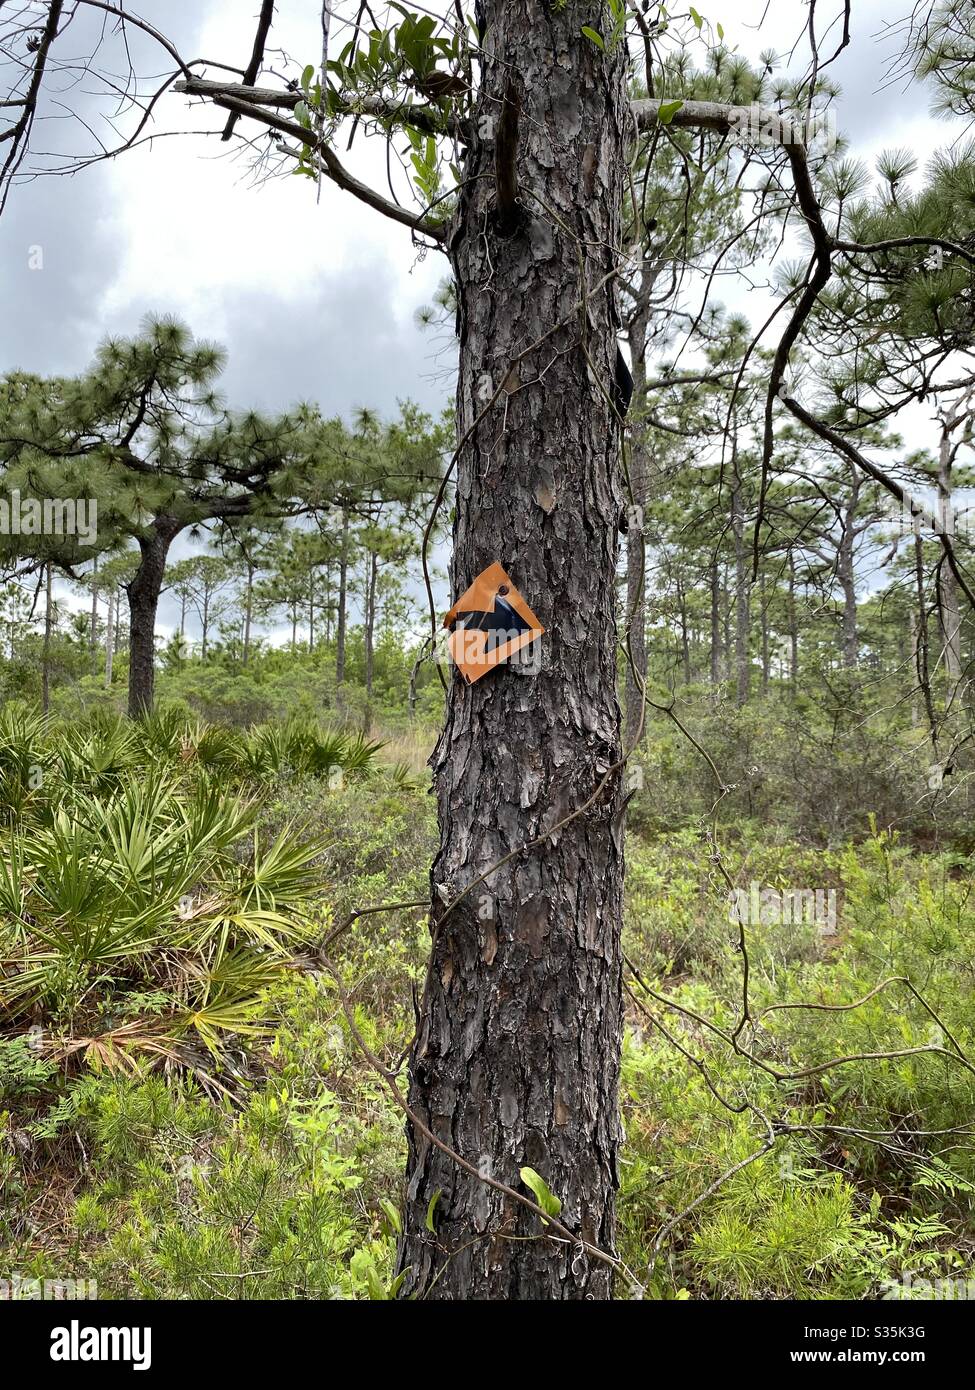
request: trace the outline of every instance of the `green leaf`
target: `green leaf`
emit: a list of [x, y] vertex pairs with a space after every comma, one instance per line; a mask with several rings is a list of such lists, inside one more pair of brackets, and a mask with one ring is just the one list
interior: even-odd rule
[[434, 1215], [435, 1209], [443, 1190], [438, 1188], [432, 1197], [428, 1205], [425, 1222], [427, 1230], [435, 1235]]
[[661, 103], [658, 112], [658, 118], [661, 124], [668, 125], [672, 122], [673, 118], [683, 105], [683, 100], [678, 99], [674, 101]]
[[310, 64], [304, 68], [301, 80], [301, 87], [307, 91], [314, 76], [315, 72], [314, 65]]
[[311, 119], [309, 109], [307, 105], [304, 101], [299, 101], [294, 108], [295, 117], [298, 123], [304, 128], [311, 128]]
[[520, 1176], [523, 1183], [533, 1192], [539, 1205], [546, 1214], [553, 1217], [560, 1215], [562, 1208], [561, 1200], [553, 1194], [545, 1181], [533, 1168], [525, 1166], [520, 1169]]
[[703, 18], [692, 5], [689, 9], [690, 16], [699, 31], [701, 30], [703, 23]]
[[379, 1202], [393, 1230], [398, 1234], [402, 1234], [402, 1223], [400, 1215], [398, 1211], [389, 1200], [384, 1198]]
[[425, 15], [415, 24], [415, 31], [417, 38], [421, 45], [428, 47], [430, 46], [430, 40], [437, 26], [437, 21], [433, 16]]
[[581, 33], [588, 38], [600, 49], [605, 51], [605, 44], [603, 39], [600, 34], [589, 26], [582, 26]]
[[717, 34], [719, 41], [723, 41], [724, 37], [724, 30], [722, 24], [718, 21], [717, 26]]

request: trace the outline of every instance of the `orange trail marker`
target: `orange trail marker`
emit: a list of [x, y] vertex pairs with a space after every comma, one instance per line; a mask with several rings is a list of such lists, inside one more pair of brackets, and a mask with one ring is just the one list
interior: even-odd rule
[[445, 616], [443, 625], [451, 631], [448, 643], [451, 656], [467, 682], [471, 684], [542, 635], [545, 630], [500, 564], [496, 562], [478, 575]]

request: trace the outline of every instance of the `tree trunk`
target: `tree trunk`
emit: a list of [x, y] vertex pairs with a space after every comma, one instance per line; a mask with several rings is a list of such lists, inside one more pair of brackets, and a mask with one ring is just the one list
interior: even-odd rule
[[717, 687], [721, 680], [720, 662], [721, 658], [720, 586], [720, 582], [718, 562], [716, 558], [712, 560], [710, 571], [710, 682], [713, 687]]
[[[625, 742], [627, 750], [632, 750], [640, 732], [644, 706], [644, 697], [640, 682], [645, 686], [647, 674], [646, 623], [646, 581], [644, 561], [644, 510], [647, 496], [647, 460], [646, 443], [644, 437], [634, 437], [629, 463], [633, 505], [628, 511], [626, 563], [627, 567], [626, 608], [625, 620], [629, 623], [629, 659], [626, 663], [625, 688]], [[640, 400], [645, 389], [645, 361], [639, 365], [642, 370], [634, 369], [634, 396]], [[643, 389], [638, 397], [638, 377], [642, 378]]]
[[839, 576], [843, 597], [843, 665], [845, 669], [855, 669], [858, 664], [857, 604], [855, 588], [855, 580], [852, 569], [841, 568]]
[[245, 590], [245, 608], [243, 642], [242, 665], [247, 666], [250, 648], [252, 624], [254, 567], [248, 562], [247, 567], [247, 574]]
[[118, 601], [117, 591], [111, 587], [108, 593], [105, 650], [105, 675], [104, 680], [106, 689], [110, 689], [112, 683], [114, 650], [114, 632], [113, 613]]
[[135, 718], [151, 711], [154, 693], [155, 621], [169, 547], [181, 528], [173, 518], [164, 517], [155, 519], [147, 534], [139, 538], [141, 561], [135, 576], [127, 586], [130, 612], [128, 710], [130, 717]]
[[735, 642], [736, 694], [737, 705], [741, 708], [747, 701], [750, 693], [751, 675], [750, 648], [750, 591], [749, 558], [746, 547], [743, 484], [737, 470], [737, 458], [735, 458], [732, 497], [732, 524], [735, 552], [735, 615], [736, 619]]
[[97, 661], [96, 657], [97, 643], [98, 599], [97, 577], [98, 569], [98, 560], [96, 556], [93, 562], [92, 579], [92, 597], [89, 638], [89, 650], [91, 658], [91, 667], [93, 676], [97, 671]]
[[925, 593], [923, 539], [917, 532], [914, 538], [914, 573], [917, 599], [916, 620], [915, 661], [918, 687], [923, 695], [932, 753], [935, 762], [939, 762], [939, 727], [934, 705], [930, 676], [930, 657], [927, 621], [927, 601]]
[[[629, 624], [629, 659], [626, 663], [625, 688], [625, 747], [631, 751], [636, 742], [644, 715], [644, 699], [641, 682], [645, 688], [647, 674], [646, 626], [645, 523], [644, 510], [647, 504], [649, 474], [648, 461], [649, 443], [647, 425], [638, 420], [633, 429], [629, 468], [632, 508], [627, 510], [627, 549], [626, 620]], [[645, 404], [647, 388], [646, 353], [650, 314], [650, 297], [658, 269], [645, 261], [641, 270], [640, 303], [628, 327], [627, 336], [630, 348], [634, 406], [638, 412]]]
[[795, 567], [793, 554], [790, 548], [789, 556], [788, 620], [789, 624], [790, 656], [790, 684], [793, 696], [797, 693], [798, 685], [798, 623], [795, 590]]
[[853, 521], [850, 517], [850, 523], [844, 529], [840, 539], [840, 551], [836, 569], [843, 595], [843, 665], [848, 671], [855, 670], [860, 659], [860, 644], [857, 633], [857, 581], [855, 577], [853, 563]]
[[336, 679], [337, 703], [342, 704], [342, 689], [345, 679], [348, 586], [348, 537], [349, 523], [348, 514], [343, 510], [342, 519], [341, 542], [340, 554], [336, 652]]
[[49, 713], [50, 703], [50, 655], [53, 620], [53, 567], [49, 562], [46, 567], [45, 588], [45, 613], [42, 664], [42, 709], [45, 714]]
[[[949, 704], [962, 673], [960, 631], [961, 620], [957, 583], [948, 563], [941, 561], [938, 578], [938, 601], [940, 633], [947, 686], [947, 700]], [[954, 535], [952, 466], [954, 454], [950, 430], [943, 428], [939, 448], [939, 461], [937, 479], [938, 511], [948, 535]]]
[[426, 648], [422, 647], [420, 653], [411, 666], [408, 687], [408, 718], [411, 725], [415, 723], [417, 684], [417, 679], [420, 665], [424, 657]]
[[180, 626], [179, 631], [178, 662], [179, 669], [182, 670], [185, 657], [186, 647], [185, 637], [186, 621], [188, 599], [185, 590], [181, 596]]
[[[620, 757], [616, 669], [615, 581], [622, 496], [615, 426], [603, 392], [615, 378], [616, 318], [610, 275], [617, 267], [626, 132], [623, 45], [605, 53], [579, 32], [588, 12], [571, 0], [561, 10], [485, 0], [486, 46], [479, 115], [450, 246], [457, 288], [460, 345], [459, 434], [452, 587], [456, 596], [492, 561], [500, 560], [544, 624], [541, 670], [533, 678], [503, 666], [471, 686], [453, 672], [445, 728], [432, 758], [442, 841], [432, 869], [434, 941], [410, 1066], [410, 1104], [422, 1123], [477, 1170], [528, 1195], [518, 1169], [533, 1167], [562, 1201], [562, 1221], [587, 1241], [613, 1251], [619, 1139], [618, 1092], [622, 1019], [620, 942], [623, 853], [621, 778], [613, 772], [595, 805], [532, 850], [516, 851], [585, 803]], [[464, 1171], [410, 1123], [404, 1226], [398, 1264], [407, 1274], [401, 1294], [441, 1299], [561, 1300], [610, 1297], [611, 1267], [581, 1249], [550, 1241], [536, 1214]], [[496, 145], [504, 176], [515, 102], [521, 106], [517, 154], [520, 207], [505, 207], [506, 178], [494, 180]], [[580, 254], [587, 278], [586, 350], [603, 385], [594, 380], [580, 343]], [[465, 435], [484, 407], [485, 382], [509, 388], [468, 440]], [[509, 852], [515, 854], [445, 915], [444, 904]], [[555, 332], [508, 373], [513, 360], [553, 328]], [[435, 1195], [434, 1235], [425, 1225]]]
[[690, 685], [692, 677], [688, 625], [688, 617], [686, 599], [686, 593], [682, 578], [678, 575], [676, 581], [680, 630], [681, 665], [684, 685]]
[[[919, 649], [919, 621], [917, 612], [912, 610], [911, 617], [910, 652], [903, 654], [903, 663], [906, 668], [913, 661], [916, 667]], [[912, 683], [910, 694], [910, 714], [911, 728], [914, 729], [918, 727], [920, 720], [920, 714], [917, 697], [919, 687], [916, 681]]]
[[374, 552], [370, 554], [366, 593], [364, 632], [365, 683], [366, 705], [365, 720], [367, 733], [371, 723], [371, 705], [374, 670], [374, 642], [376, 611], [376, 593], [378, 574], [378, 557]]

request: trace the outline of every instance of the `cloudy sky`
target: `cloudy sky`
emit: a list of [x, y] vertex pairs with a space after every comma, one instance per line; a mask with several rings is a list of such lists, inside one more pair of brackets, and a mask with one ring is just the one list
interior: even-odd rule
[[[446, 270], [440, 255], [418, 256], [407, 232], [326, 184], [317, 200], [314, 184], [301, 178], [254, 179], [251, 160], [199, 135], [160, 139], [67, 178], [45, 178], [19, 184], [0, 223], [0, 371], [18, 367], [43, 373], [73, 373], [83, 368], [104, 335], [132, 333], [146, 312], [176, 313], [200, 336], [216, 338], [230, 350], [223, 388], [229, 404], [283, 410], [299, 399], [317, 400], [325, 413], [347, 414], [360, 404], [391, 414], [405, 396], [436, 412], [450, 399], [450, 346], [415, 324], [416, 309], [429, 302]], [[928, 115], [929, 93], [901, 82], [885, 83], [884, 72], [898, 46], [888, 27], [900, 13], [889, 0], [853, 0], [852, 44], [830, 71], [844, 89], [837, 116], [855, 154], [870, 161], [883, 147], [910, 147], [923, 159], [953, 137], [950, 127]], [[138, 12], [171, 37], [185, 58], [207, 57], [243, 66], [249, 54], [257, 0], [143, 0]], [[706, 18], [723, 23], [726, 41], [754, 59], [766, 47], [786, 54], [798, 40], [796, 63], [804, 65], [806, 6], [790, 0], [737, 0], [710, 14], [709, 1], [699, 7]], [[320, 53], [320, 31], [315, 0], [281, 0], [275, 42], [287, 51], [272, 64], [278, 73], [293, 76]], [[171, 94], [158, 107], [158, 131], [220, 128], [222, 119]], [[53, 107], [42, 130], [45, 148], [89, 151], [90, 137]], [[379, 142], [354, 148], [347, 162], [361, 176], [384, 188], [385, 166]], [[142, 71], [163, 72], [169, 63], [149, 39], [132, 45]], [[87, 100], [85, 111], [94, 129], [108, 141], [107, 106]], [[80, 56], [89, 36], [80, 27], [71, 41]], [[159, 626], [171, 626], [173, 609], [164, 605]], [[821, 41], [830, 53], [839, 35], [836, 29]], [[117, 44], [103, 50], [118, 65]]]

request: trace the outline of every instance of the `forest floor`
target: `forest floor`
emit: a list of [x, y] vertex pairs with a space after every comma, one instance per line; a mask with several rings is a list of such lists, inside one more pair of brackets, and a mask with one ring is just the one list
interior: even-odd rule
[[[425, 899], [435, 832], [433, 805], [422, 780], [421, 735], [381, 752], [348, 738], [340, 748], [306, 734], [286, 748], [274, 728], [247, 735], [159, 722], [140, 734], [108, 725], [67, 735], [9, 719], [2, 732], [7, 834], [0, 855], [4, 922], [0, 968], [0, 1269], [24, 1278], [96, 1279], [100, 1298], [381, 1298], [391, 1296], [405, 1151], [404, 1118], [356, 1045], [341, 994], [370, 1050], [395, 1070], [408, 1046], [428, 940], [422, 909], [362, 916], [329, 950], [340, 984], [320, 967], [316, 946], [356, 908]], [[708, 839], [697, 829], [636, 829], [629, 833], [625, 947], [631, 965], [624, 1063], [619, 1297], [719, 1299], [921, 1297], [968, 1286], [975, 1248], [973, 1151], [975, 912], [953, 853], [923, 853], [885, 832], [825, 849], [754, 830], [726, 834], [723, 867], [737, 885], [749, 967], [748, 1021], [734, 1040], [744, 1001], [740, 928]], [[822, 894], [805, 921], [794, 921], [780, 890], [801, 887]], [[27, 768], [50, 763], [53, 746], [62, 750], [39, 795], [28, 786]]]

